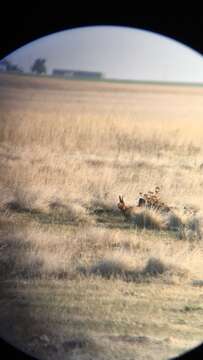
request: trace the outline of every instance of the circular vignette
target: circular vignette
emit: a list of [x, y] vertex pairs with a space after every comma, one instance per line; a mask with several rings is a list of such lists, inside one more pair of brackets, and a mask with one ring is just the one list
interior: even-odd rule
[[[189, 283], [201, 289], [201, 208], [199, 204], [199, 191], [201, 187], [201, 133], [198, 122], [202, 116], [200, 102], [202, 80], [194, 74], [202, 63], [200, 55], [182, 45], [161, 36], [137, 29], [96, 27], [96, 36], [87, 41], [94, 28], [82, 28], [69, 32], [70, 49], [67, 69], [62, 62], [49, 69], [51, 59], [62, 61], [58, 50], [47, 56], [50, 46], [45, 43], [55, 36], [56, 42], [66, 33], [59, 33], [39, 40], [19, 50], [27, 52], [21, 58], [18, 50], [4, 59], [1, 76], [2, 106], [2, 131], [1, 164], [4, 169], [1, 186], [3, 199], [1, 210], [2, 237], [1, 242], [3, 280], [2, 291], [5, 309], [2, 321], [6, 338], [29, 353], [35, 352], [38, 357], [79, 353], [112, 356], [118, 351], [122, 354], [132, 346], [139, 352], [140, 345], [145, 345], [146, 351], [165, 352], [165, 343], [169, 344], [168, 353], [173, 355], [174, 347], [185, 350], [188, 345], [176, 335], [171, 337], [167, 332], [164, 339], [152, 331], [147, 336], [141, 326], [137, 333], [132, 323], [150, 325], [143, 316], [143, 305], [151, 317], [162, 308], [163, 312], [157, 322], [157, 327], [170, 312], [179, 314], [175, 317], [180, 325], [185, 323], [185, 316], [202, 311], [201, 306], [182, 285]], [[132, 52], [125, 57], [128, 45], [136, 54], [138, 72], [133, 74]], [[163, 307], [163, 285], [167, 286], [172, 300]], [[129, 39], [135, 32], [137, 47]], [[137, 308], [136, 314], [126, 309], [132, 305]], [[193, 122], [193, 131], [182, 131]], [[168, 53], [173, 57], [168, 63], [159, 60], [169, 58]], [[179, 292], [173, 294], [173, 286], [179, 286]], [[193, 75], [189, 78], [180, 78], [180, 74]], [[53, 326], [48, 329], [46, 315]], [[110, 33], [102, 35], [105, 30], [114, 33], [112, 40]], [[190, 54], [196, 66], [190, 66]], [[153, 305], [149, 296], [157, 297]], [[123, 31], [123, 35], [115, 36], [116, 31]], [[106, 350], [110, 342], [112, 354]], [[114, 334], [119, 325], [120, 335]], [[100, 337], [101, 328], [107, 332]], [[199, 178], [192, 182], [199, 170]], [[104, 295], [105, 302], [97, 302]], [[128, 330], [121, 327], [128, 322]], [[142, 285], [142, 294], [136, 293]], [[189, 194], [193, 183], [192, 199]], [[128, 43], [124, 35], [128, 30]], [[80, 37], [71, 40], [75, 33]], [[112, 309], [105, 318], [108, 307]], [[65, 324], [70, 324], [68, 333]], [[181, 61], [183, 55], [188, 61]]]

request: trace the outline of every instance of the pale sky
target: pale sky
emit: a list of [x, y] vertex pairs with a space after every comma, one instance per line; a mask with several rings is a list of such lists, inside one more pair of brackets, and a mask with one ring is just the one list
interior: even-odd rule
[[104, 73], [106, 78], [151, 81], [164, 81], [198, 83], [203, 83], [203, 56], [190, 48], [176, 41], [164, 36], [143, 30], [124, 27], [106, 26], [96, 26], [92, 27], [86, 27], [59, 32], [42, 38], [22, 47], [11, 54], [6, 58], [24, 68], [24, 71], [28, 71], [34, 60], [39, 57], [46, 58], [48, 73], [51, 73], [54, 68], [77, 70], [99, 71]]

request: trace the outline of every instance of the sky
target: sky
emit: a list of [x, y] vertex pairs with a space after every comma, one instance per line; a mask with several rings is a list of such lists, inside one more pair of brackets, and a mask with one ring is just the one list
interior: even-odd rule
[[96, 26], [92, 27], [86, 27], [59, 32], [39, 39], [20, 48], [7, 56], [9, 60], [23, 68], [26, 73], [30, 68], [36, 58], [40, 57], [46, 59], [48, 73], [52, 73], [53, 68], [62, 69], [96, 71], [103, 72], [106, 78], [145, 81], [178, 82], [203, 83], [203, 56], [194, 50], [176, 41], [162, 35], [143, 30], [124, 27], [106, 26]]

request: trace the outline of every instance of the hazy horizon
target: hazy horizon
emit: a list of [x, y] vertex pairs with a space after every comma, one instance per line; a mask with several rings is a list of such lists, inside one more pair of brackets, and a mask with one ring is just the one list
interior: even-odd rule
[[106, 79], [144, 81], [172, 82], [203, 83], [203, 56], [194, 50], [176, 41], [161, 35], [144, 30], [124, 27], [112, 26], [91, 26], [63, 31], [49, 35], [34, 41], [18, 49], [7, 56], [6, 59], [23, 68], [24, 72], [29, 72], [31, 66], [36, 58], [46, 58], [47, 73], [51, 74], [54, 69], [81, 70], [102, 72]]

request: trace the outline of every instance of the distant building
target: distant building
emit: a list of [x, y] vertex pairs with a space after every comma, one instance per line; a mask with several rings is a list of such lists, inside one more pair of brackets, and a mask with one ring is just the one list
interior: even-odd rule
[[52, 75], [54, 76], [66, 78], [73, 79], [101, 79], [104, 77], [103, 73], [99, 72], [86, 71], [76, 70], [55, 69], [54, 70], [53, 68]]

